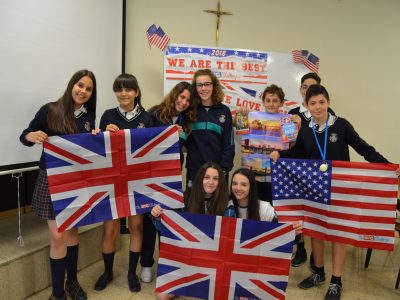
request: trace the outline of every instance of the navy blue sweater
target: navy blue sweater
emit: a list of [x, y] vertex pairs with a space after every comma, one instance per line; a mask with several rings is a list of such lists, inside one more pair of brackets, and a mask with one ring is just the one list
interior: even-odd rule
[[100, 121], [100, 129], [105, 132], [107, 125], [112, 124], [116, 125], [120, 129], [125, 129], [144, 128], [153, 127], [153, 120], [150, 114], [143, 110], [139, 113], [133, 118], [129, 120], [119, 111], [118, 107], [106, 110], [103, 114]]
[[[333, 160], [350, 161], [349, 146], [350, 146], [368, 162], [387, 163], [387, 159], [385, 158], [361, 138], [350, 123], [346, 119], [330, 115], [329, 114], [328, 123], [328, 133], [326, 159]], [[322, 158], [314, 138], [313, 131], [309, 124], [301, 127], [295, 145], [292, 149], [280, 152], [280, 157], [285, 158], [323, 159]], [[324, 148], [325, 124], [324, 124], [323, 128], [317, 128], [316, 133], [317, 137], [322, 149]]]
[[[47, 123], [47, 117], [49, 110], [49, 102], [48, 104], [43, 105], [36, 114], [34, 118], [30, 123], [28, 127], [24, 130], [20, 136], [20, 141], [26, 146], [32, 146], [35, 144], [26, 140], [26, 135], [31, 132], [39, 131], [40, 130], [46, 133], [49, 136], [62, 135], [66, 133], [57, 133], [50, 129]], [[95, 114], [89, 111], [86, 113], [82, 112], [79, 116], [75, 116], [75, 120], [79, 133], [84, 133], [91, 132], [91, 130], [95, 128]], [[45, 166], [44, 153], [42, 149], [42, 152], [39, 163], [39, 168], [43, 170], [47, 168]]]
[[211, 161], [220, 165], [224, 171], [228, 172], [232, 169], [235, 152], [232, 129], [232, 118], [230, 109], [225, 105], [221, 103], [208, 107], [201, 105], [197, 106], [197, 121], [191, 124], [192, 133], [187, 138], [186, 146], [188, 153], [186, 163], [188, 180], [193, 180], [198, 169], [205, 163]]

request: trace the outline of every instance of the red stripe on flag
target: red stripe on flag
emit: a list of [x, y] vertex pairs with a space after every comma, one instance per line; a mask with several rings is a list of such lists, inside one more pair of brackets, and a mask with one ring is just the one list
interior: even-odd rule
[[393, 198], [397, 196], [397, 191], [383, 191], [375, 189], [368, 189], [360, 187], [361, 188], [356, 188], [342, 187], [332, 186], [331, 189], [332, 193], [337, 193], [349, 195], [354, 195], [367, 196], [376, 197]]
[[357, 162], [339, 161], [334, 161], [336, 160], [332, 161], [332, 165], [333, 167], [337, 167], [349, 169], [354, 169], [375, 170], [390, 171], [394, 171], [398, 168], [398, 164], [379, 163], [373, 163]]
[[45, 142], [44, 145], [45, 148], [52, 151], [57, 153], [70, 159], [78, 163], [83, 164], [89, 164], [92, 162], [90, 161], [78, 156], [64, 150], [48, 142]]
[[244, 248], [248, 249], [256, 247], [261, 244], [275, 238], [280, 236], [288, 232], [293, 231], [293, 227], [291, 226], [286, 226], [275, 232], [262, 237], [255, 240], [247, 244], [242, 246], [242, 248]]
[[184, 203], [183, 198], [182, 196], [178, 195], [177, 194], [172, 192], [171, 190], [163, 188], [162, 186], [155, 184], [149, 184], [148, 186], [153, 189], [165, 195], [178, 201], [182, 203]]
[[199, 274], [194, 274], [190, 276], [180, 278], [180, 279], [173, 281], [172, 281], [157, 288], [156, 289], [157, 292], [159, 293], [163, 293], [169, 289], [177, 286], [181, 284], [182, 284], [208, 277], [208, 276], [209, 275], [205, 274], [197, 273]]
[[251, 283], [252, 282], [261, 289], [265, 291], [273, 296], [277, 299], [283, 300], [285, 299], [285, 295], [274, 289], [270, 287], [263, 282], [259, 280], [254, 279], [250, 279]]
[[199, 240], [197, 239], [186, 230], [184, 229], [171, 219], [164, 214], [163, 215], [162, 213], [161, 218], [163, 221], [165, 223], [171, 227], [172, 227], [177, 231], [189, 241], [194, 242], [199, 242]]
[[335, 230], [345, 232], [363, 235], [372, 235], [381, 236], [394, 237], [394, 233], [393, 230], [376, 229], [364, 228], [357, 228], [350, 226], [343, 225], [337, 224], [331, 224], [316, 218], [310, 217], [306, 217], [306, 221], [312, 224], [318, 225], [327, 228], [331, 230]]
[[369, 216], [355, 215], [353, 211], [349, 211], [349, 213], [339, 212], [326, 211], [325, 209], [321, 209], [313, 207], [306, 205], [304, 205], [304, 210], [313, 213], [321, 215], [332, 218], [346, 220], [361, 222], [377, 223], [384, 224], [389, 224], [393, 223], [393, 225], [394, 218], [389, 217]]
[[357, 241], [353, 239], [340, 236], [333, 235], [329, 235], [316, 231], [309, 229], [305, 229], [304, 227], [303, 232], [304, 234], [316, 238], [329, 241], [342, 243], [352, 245], [358, 247], [383, 250], [392, 251], [394, 250], [394, 244], [365, 241]]
[[378, 210], [389, 211], [394, 211], [396, 206], [395, 204], [390, 204], [372, 203], [352, 201], [331, 199], [331, 205], [335, 206], [352, 207], [350, 208], [369, 209]]
[[88, 210], [88, 207], [90, 207], [99, 199], [107, 193], [105, 192], [96, 192], [92, 197], [88, 199], [88, 201], [84, 204], [72, 215], [65, 221], [63, 223], [58, 229], [58, 232], [62, 232], [69, 228], [72, 223], [74, 222]]
[[166, 131], [164, 131], [162, 135], [151, 143], [149, 144], [138, 153], [134, 156], [135, 158], [142, 157], [148, 153], [150, 151], [158, 144], [160, 143], [167, 138], [178, 131], [178, 130], [177, 126], [172, 126]]
[[332, 173], [332, 177], [331, 175], [332, 180], [338, 180], [354, 182], [374, 183], [389, 184], [397, 184], [397, 178], [393, 177], [375, 177], [362, 175], [338, 174]]

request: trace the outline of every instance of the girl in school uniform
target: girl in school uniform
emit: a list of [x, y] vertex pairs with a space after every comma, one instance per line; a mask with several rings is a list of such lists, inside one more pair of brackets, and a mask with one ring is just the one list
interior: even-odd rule
[[[246, 168], [239, 168], [233, 173], [231, 182], [230, 193], [230, 198], [233, 204], [236, 216], [243, 219], [249, 219], [258, 221], [277, 222], [275, 210], [269, 202], [259, 200], [257, 193], [256, 182], [252, 171]], [[293, 222], [293, 227], [297, 234], [301, 232], [302, 226], [301, 222]]]
[[[185, 210], [192, 213], [206, 214], [210, 215], [236, 217], [232, 202], [229, 199], [229, 192], [222, 168], [218, 165], [212, 162], [207, 162], [201, 166], [194, 180], [190, 195]], [[152, 208], [151, 215], [155, 218], [159, 218], [163, 211], [162, 207], [158, 205]], [[156, 293], [156, 299], [171, 299], [174, 295], [161, 293]], [[155, 223], [159, 229], [159, 219], [155, 219]]]
[[[113, 90], [119, 103], [118, 107], [106, 110], [101, 118], [100, 127], [102, 131], [106, 130], [112, 132], [116, 132], [121, 129], [143, 128], [152, 127], [153, 123], [151, 115], [146, 112], [141, 104], [141, 92], [136, 77], [130, 74], [121, 74], [115, 80], [113, 86]], [[128, 224], [130, 232], [130, 245], [129, 260], [128, 279], [129, 289], [133, 292], [140, 292], [141, 286], [138, 277], [136, 274], [136, 269], [142, 247], [143, 225], [143, 215], [136, 215], [128, 217]], [[104, 273], [100, 276], [95, 284], [95, 290], [103, 290], [113, 278], [113, 266], [115, 251], [115, 241], [119, 230], [120, 224], [120, 220], [110, 220], [104, 222], [102, 248], [105, 269]]]
[[[196, 107], [191, 100], [193, 93], [192, 87], [190, 83], [182, 81], [175, 85], [161, 103], [150, 108], [149, 112], [153, 118], [155, 126], [163, 126], [176, 124], [179, 128], [181, 149], [186, 141], [191, 131], [190, 124], [196, 121]], [[181, 150], [181, 164], [183, 164], [183, 154]]]
[[198, 170], [206, 162], [211, 161], [220, 165], [227, 177], [229, 172], [233, 168], [234, 150], [234, 145], [232, 133], [232, 118], [230, 109], [222, 103], [224, 98], [224, 93], [217, 77], [208, 69], [201, 69], [196, 71], [192, 82], [193, 90], [192, 100], [196, 106], [196, 122], [191, 124], [191, 133], [186, 142], [187, 154], [186, 164], [187, 172], [187, 186], [190, 188]]
[[[20, 140], [25, 146], [32, 146], [36, 144], [41, 144], [50, 136], [67, 134], [91, 132], [95, 134], [96, 96], [96, 80], [94, 74], [87, 70], [79, 70], [72, 76], [62, 97], [56, 101], [48, 103], [41, 107], [27, 128], [21, 133]], [[77, 279], [77, 268], [79, 241], [77, 228], [61, 232], [57, 231], [54, 212], [50, 197], [43, 151], [38, 165], [40, 169], [32, 200], [32, 210], [41, 218], [47, 220], [50, 234], [50, 264], [52, 283], [52, 294], [49, 299], [67, 299], [65, 292], [73, 299], [87, 299], [86, 293], [80, 285]], [[65, 270], [67, 274], [67, 280], [64, 287]]]
[[[295, 146], [289, 150], [271, 153], [271, 159], [275, 161], [280, 157], [331, 160], [337, 160], [350, 161], [349, 145], [369, 162], [384, 163], [389, 163], [384, 157], [362, 139], [347, 120], [333, 115], [328, 111], [330, 100], [327, 90], [322, 85], [311, 85], [307, 91], [305, 101], [308, 109], [313, 117], [307, 126], [302, 126], [299, 132]], [[343, 271], [345, 259], [346, 249], [344, 244], [336, 242], [332, 242], [333, 269], [329, 287], [325, 297], [326, 300], [333, 300], [340, 299], [342, 288], [341, 276]], [[325, 281], [324, 260], [324, 241], [316, 238], [312, 238], [312, 251], [315, 263], [315, 272], [298, 284], [300, 288], [307, 289], [321, 284]], [[325, 170], [326, 164], [321, 163], [321, 171]]]
[[[182, 148], [190, 131], [190, 127], [189, 123], [195, 121], [195, 115], [194, 106], [190, 100], [192, 92], [191, 84], [183, 81], [175, 85], [161, 103], [149, 109], [149, 113], [153, 116], [154, 126], [163, 126], [176, 124], [179, 128], [180, 140], [180, 148], [181, 166], [183, 163], [184, 158]], [[156, 234], [156, 230], [151, 219], [150, 213], [148, 213], [143, 215], [143, 230], [146, 234], [144, 235], [140, 262], [142, 269], [140, 277], [142, 281], [147, 283], [152, 281], [152, 267], [154, 263], [154, 257], [153, 259]]]

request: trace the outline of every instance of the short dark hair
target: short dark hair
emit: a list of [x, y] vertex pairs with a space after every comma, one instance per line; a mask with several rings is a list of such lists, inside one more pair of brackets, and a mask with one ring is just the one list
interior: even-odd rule
[[262, 99], [263, 103], [266, 95], [267, 94], [276, 94], [280, 100], [280, 102], [283, 102], [285, 98], [285, 94], [282, 89], [278, 86], [274, 84], [271, 85], [266, 87], [262, 95]]
[[137, 105], [144, 110], [141, 104], [141, 96], [142, 96], [140, 88], [137, 79], [134, 75], [125, 73], [121, 73], [115, 80], [113, 84], [113, 91], [116, 92], [120, 91], [124, 88], [128, 88], [132, 89], [138, 94], [136, 98], [134, 100], [134, 108]]
[[314, 96], [323, 94], [322, 95], [329, 101], [330, 100], [328, 92], [324, 86], [318, 84], [314, 84], [309, 87], [306, 93], [305, 100], [306, 104], [308, 104], [309, 99]]
[[321, 79], [318, 74], [311, 72], [309, 73], [308, 73], [302, 76], [301, 80], [301, 84], [303, 84], [305, 80], [309, 79], [313, 79], [319, 84], [321, 84]]

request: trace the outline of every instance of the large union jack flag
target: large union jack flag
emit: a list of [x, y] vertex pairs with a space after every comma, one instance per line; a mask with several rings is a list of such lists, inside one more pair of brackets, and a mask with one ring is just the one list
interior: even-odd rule
[[235, 218], [184, 213], [171, 211], [164, 211], [162, 218], [162, 226], [160, 250], [156, 288], [156, 292], [208, 299], [285, 299], [294, 235], [292, 224], [284, 224], [246, 220]]
[[95, 136], [88, 133], [50, 137], [44, 147], [50, 193], [59, 232], [75, 227], [118, 218], [149, 212], [156, 203], [165, 208], [176, 208], [183, 207], [182, 183], [180, 163], [179, 144], [179, 138], [176, 126], [121, 130], [116, 133], [104, 132]]

